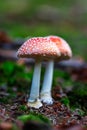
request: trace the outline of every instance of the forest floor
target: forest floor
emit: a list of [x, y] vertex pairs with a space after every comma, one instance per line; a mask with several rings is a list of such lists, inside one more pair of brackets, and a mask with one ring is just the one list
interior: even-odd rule
[[[14, 53], [12, 49], [13, 44], [12, 46], [11, 44], [7, 45], [1, 44], [0, 59], [0, 129], [3, 130], [12, 130], [10, 129], [18, 130], [16, 129], [21, 130], [28, 129], [28, 126], [31, 130], [36, 128], [41, 130], [45, 129], [50, 130], [50, 129], [63, 130], [86, 130], [87, 128], [87, 62], [86, 64], [82, 57], [78, 59], [72, 59], [71, 62], [63, 63], [59, 64], [55, 64], [54, 72], [53, 85], [52, 92], [52, 96], [55, 102], [51, 105], [43, 104], [43, 106], [39, 109], [30, 108], [26, 105], [30, 86], [32, 78], [33, 73], [32, 66], [33, 64], [28, 62], [24, 60], [18, 60], [14, 58], [12, 54]], [[6, 51], [10, 52], [11, 50], [11, 54], [7, 53], [8, 55], [4, 54], [4, 50]], [[43, 64], [42, 73], [42, 77], [43, 79], [44, 71], [44, 66]], [[7, 46], [11, 49], [8, 51], [8, 49], [6, 50]], [[42, 78], [41, 81], [42, 83]]]

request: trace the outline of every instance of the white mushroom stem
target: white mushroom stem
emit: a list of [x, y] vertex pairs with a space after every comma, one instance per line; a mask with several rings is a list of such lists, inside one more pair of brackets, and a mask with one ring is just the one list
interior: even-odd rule
[[52, 59], [50, 62], [49, 60], [46, 66], [46, 69], [44, 78], [41, 92], [41, 100], [46, 103], [48, 104], [52, 104], [53, 103], [51, 93], [52, 82], [53, 76], [53, 72], [54, 62]]
[[31, 87], [30, 96], [28, 100], [28, 102], [32, 102], [30, 103], [35, 102], [38, 100], [39, 100], [39, 93], [40, 85], [40, 81], [41, 67], [41, 62], [40, 61], [36, 61], [35, 64], [33, 76], [32, 83]]

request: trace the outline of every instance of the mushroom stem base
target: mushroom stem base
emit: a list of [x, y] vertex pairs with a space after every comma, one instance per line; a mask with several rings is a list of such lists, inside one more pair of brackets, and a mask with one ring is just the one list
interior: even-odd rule
[[43, 103], [52, 104], [53, 104], [53, 100], [51, 96], [51, 92], [50, 94], [48, 93], [44, 93], [46, 94], [41, 94], [41, 100]]
[[37, 109], [43, 106], [42, 105], [42, 104], [40, 100], [38, 98], [36, 101], [32, 102], [28, 102], [27, 105], [28, 107], [32, 107]]
[[40, 97], [41, 95], [41, 101], [43, 101], [43, 102], [48, 104], [52, 104], [53, 102], [51, 95], [52, 79], [53, 79], [53, 70], [54, 62], [55, 61], [52, 60], [48, 61], [48, 62], [46, 66], [46, 69], [43, 83], [41, 92]]

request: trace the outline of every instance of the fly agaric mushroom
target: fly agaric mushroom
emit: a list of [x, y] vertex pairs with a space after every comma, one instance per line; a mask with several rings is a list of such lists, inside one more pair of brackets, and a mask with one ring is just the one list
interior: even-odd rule
[[51, 90], [52, 82], [53, 72], [54, 60], [58, 61], [70, 59], [72, 56], [72, 52], [70, 47], [67, 42], [63, 39], [57, 36], [50, 36], [46, 37], [50, 40], [47, 41], [50, 41], [50, 45], [52, 43], [53, 45], [53, 43], [55, 44], [57, 49], [58, 49], [57, 52], [54, 52], [54, 58], [53, 56], [51, 60], [48, 60], [48, 62], [46, 66], [46, 69], [43, 83], [41, 93], [41, 100], [45, 103], [50, 104], [54, 103], [53, 102], [51, 94]]
[[[26, 58], [30, 58], [30, 57], [35, 59], [35, 64], [33, 77], [32, 82], [30, 94], [27, 105], [31, 107], [38, 108], [42, 106], [42, 103], [40, 102], [42, 101], [48, 104], [52, 104], [53, 103], [51, 93], [52, 80], [53, 74], [53, 70], [54, 60], [58, 60], [57, 61], [64, 59], [69, 59], [72, 55], [71, 49], [70, 48], [68, 44], [62, 38], [55, 36], [49, 36], [47, 37], [40, 37], [32, 38], [28, 40], [19, 48], [18, 53], [17, 52], [18, 57]], [[48, 61], [46, 68], [46, 70], [42, 87], [41, 93], [39, 95], [40, 87], [40, 81], [41, 65], [41, 61], [44, 60]], [[41, 100], [40, 99], [41, 97]]]

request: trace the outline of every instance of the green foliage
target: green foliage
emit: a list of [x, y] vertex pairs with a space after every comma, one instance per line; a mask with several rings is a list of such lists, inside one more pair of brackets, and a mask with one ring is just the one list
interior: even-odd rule
[[85, 110], [84, 112], [80, 107], [78, 109], [76, 106], [72, 106], [71, 109], [72, 112], [76, 112], [77, 114], [81, 116], [85, 116], [86, 112], [85, 114]]
[[[3, 63], [0, 65], [0, 85], [1, 89], [5, 89], [4, 92], [5, 96], [1, 97], [3, 96], [0, 96], [0, 102], [5, 103], [10, 103], [13, 101], [11, 100], [17, 97], [17, 94], [18, 92], [27, 93], [27, 90], [29, 90], [29, 86], [31, 82], [32, 76], [32, 71], [28, 70], [30, 71], [26, 70], [26, 66], [20, 66], [13, 62], [7, 61]], [[16, 91], [14, 90], [15, 88], [16, 90]], [[22, 108], [23, 110], [23, 107]]]
[[63, 97], [61, 100], [62, 103], [69, 108], [70, 104], [70, 101], [68, 97]]
[[50, 124], [50, 123], [49, 119], [42, 115], [43, 114], [33, 113], [29, 113], [31, 114], [19, 116], [18, 119], [19, 120], [20, 120], [25, 123], [26, 122], [30, 120], [31, 121], [36, 121], [40, 123], [45, 123]]
[[1, 67], [3, 70], [5, 75], [8, 76], [9, 76], [13, 73], [15, 65], [14, 63], [10, 62], [7, 61], [6, 63], [5, 61]]
[[70, 75], [66, 72], [58, 69], [55, 69], [54, 72], [54, 77], [61, 77], [67, 80], [70, 79]]
[[53, 83], [53, 86], [58, 86], [56, 85], [61, 84], [62, 88], [65, 88], [71, 85], [72, 83], [70, 75], [66, 72], [58, 69], [54, 69]]
[[19, 110], [26, 111], [27, 109], [28, 108], [24, 105], [20, 105], [19, 108]]
[[87, 83], [84, 83], [78, 82], [74, 84], [73, 91], [72, 89], [73, 94], [78, 96], [83, 97], [87, 96]]
[[8, 103], [8, 98], [6, 97], [2, 97], [4, 98], [0, 98], [0, 103]]
[[71, 109], [75, 109], [74, 110], [78, 108], [78, 109], [82, 111], [79, 111], [79, 114], [82, 114], [87, 113], [87, 83], [79, 82], [72, 81], [71, 77], [67, 72], [60, 70], [55, 69], [54, 72], [53, 86], [57, 86], [58, 85], [62, 87], [63, 91], [67, 92], [67, 97], [62, 97], [60, 101], [66, 106]]
[[15, 124], [13, 124], [12, 130], [19, 130], [18, 126]]
[[3, 103], [12, 103], [14, 98], [16, 98], [17, 94], [17, 93], [13, 91], [11, 87], [7, 87], [5, 93], [4, 91], [5, 95], [1, 96], [0, 97], [0, 102]]
[[70, 107], [72, 110], [79, 109], [79, 113], [78, 111], [79, 114], [83, 114], [83, 115], [87, 113], [87, 83], [77, 82], [73, 82], [73, 86], [72, 90], [68, 93], [67, 94], [68, 97], [70, 101]]
[[10, 86], [15, 86], [17, 84], [19, 86], [25, 86], [30, 83], [32, 76], [32, 72], [26, 72], [25, 68], [27, 67], [23, 66], [19, 66], [13, 62], [6, 62], [2, 63], [2, 65], [0, 67], [0, 78], [1, 76], [0, 80], [0, 84], [6, 83], [7, 84]]

